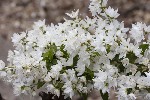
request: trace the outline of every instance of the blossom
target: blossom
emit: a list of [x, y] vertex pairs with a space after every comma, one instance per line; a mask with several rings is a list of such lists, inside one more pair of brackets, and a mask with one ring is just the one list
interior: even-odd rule
[[91, 0], [91, 2], [89, 6], [89, 8], [93, 16], [95, 16], [101, 12], [103, 10], [100, 9], [100, 5], [98, 1], [99, 0]]
[[41, 21], [43, 20], [39, 20], [39, 21], [34, 23], [33, 27], [34, 29], [38, 29], [43, 27], [44, 29], [45, 24], [45, 20]]
[[66, 13], [69, 17], [73, 18], [77, 18], [78, 17], [79, 9], [78, 10], [74, 12], [73, 13], [73, 10], [71, 14], [67, 13]]
[[95, 73], [96, 78], [92, 80], [94, 81], [94, 87], [98, 89], [99, 90], [103, 88], [104, 88], [105, 84], [104, 82], [106, 81], [107, 77], [107, 73], [102, 71], [97, 72], [99, 73]]
[[18, 45], [21, 40], [22, 39], [27, 35], [25, 34], [27, 33], [23, 32], [20, 34], [14, 33], [12, 38], [11, 36], [12, 39], [12, 41], [16, 47], [17, 43]]
[[60, 90], [67, 99], [67, 97], [71, 98], [77, 93], [82, 94], [86, 94], [92, 90], [95, 89], [102, 91], [102, 93], [110, 93], [111, 89], [115, 88], [118, 100], [128, 100], [130, 99], [135, 100], [137, 94], [141, 94], [146, 95], [146, 98], [150, 98], [147, 89], [149, 89], [150, 83], [150, 79], [149, 75], [150, 69], [150, 27], [145, 24], [137, 22], [136, 24], [132, 24], [132, 28], [128, 28], [124, 27], [124, 22], [117, 21], [118, 13], [118, 9], [116, 10], [110, 7], [107, 7], [107, 0], [90, 0], [89, 9], [92, 14], [92, 18], [88, 17], [84, 18], [80, 18], [78, 15], [80, 10], [66, 14], [72, 19], [65, 19], [64, 23], [59, 23], [56, 25], [52, 24], [50, 25], [46, 25], [44, 20], [35, 22], [31, 30], [25, 32], [19, 33], [15, 33], [12, 38], [14, 49], [9, 51], [7, 60], [8, 62], [8, 66], [2, 61], [0, 59], [0, 77], [8, 82], [12, 83], [14, 89], [14, 93], [19, 96], [21, 93], [28, 94], [36, 94], [35, 90], [42, 88], [46, 88], [46, 92], [50, 92], [55, 95], [60, 96]]
[[129, 93], [131, 94], [128, 94], [129, 99], [134, 100], [136, 100], [136, 98], [134, 94], [133, 93]]
[[125, 66], [129, 64], [129, 59], [128, 58], [124, 58], [122, 61], [124, 67]]
[[1, 70], [5, 67], [5, 63], [1, 60], [0, 61], [0, 70]]
[[53, 86], [52, 84], [48, 84], [47, 86], [47, 90], [52, 93], [57, 95], [59, 98], [60, 94], [60, 91]]
[[126, 88], [124, 87], [122, 87], [118, 89], [117, 93], [118, 95], [117, 94], [118, 100], [129, 100], [127, 99], [127, 95]]
[[147, 95], [146, 93], [145, 99], [148, 99], [146, 100], [150, 99], [150, 93], [148, 93]]
[[131, 38], [133, 38], [134, 39], [136, 43], [138, 43], [145, 39], [144, 37], [144, 33], [143, 28], [144, 28], [142, 23], [139, 23], [139, 22], [135, 24], [132, 24], [132, 28], [130, 32]]
[[121, 14], [118, 14], [118, 10], [119, 9], [115, 10], [109, 6], [105, 11], [106, 12], [101, 15], [104, 15], [106, 18], [108, 16], [112, 18], [116, 18]]
[[65, 88], [64, 91], [65, 94], [69, 95], [70, 98], [73, 98], [71, 97], [75, 94], [74, 93], [72, 86], [71, 81], [67, 81], [64, 85], [63, 88]]

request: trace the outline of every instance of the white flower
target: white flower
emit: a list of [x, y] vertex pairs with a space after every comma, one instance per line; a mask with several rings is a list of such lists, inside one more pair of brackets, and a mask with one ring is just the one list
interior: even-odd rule
[[14, 52], [10, 50], [8, 51], [8, 55], [7, 62], [8, 60], [11, 64], [12, 63], [14, 55]]
[[137, 80], [138, 85], [139, 83], [139, 87], [150, 86], [150, 77], [149, 76], [147, 77], [139, 77]]
[[95, 25], [97, 19], [96, 18], [92, 19], [87, 16], [86, 15], [86, 20], [85, 18], [86, 23], [89, 27]]
[[146, 93], [145, 99], [148, 100], [150, 99], [150, 93], [148, 93], [147, 95]]
[[73, 13], [73, 10], [71, 14], [67, 13], [66, 13], [69, 17], [73, 18], [77, 18], [78, 17], [79, 9], [78, 10], [74, 12]]
[[96, 73], [95, 74], [96, 77], [93, 79], [94, 83], [94, 88], [99, 90], [104, 88], [105, 86], [105, 82], [107, 78], [107, 73], [99, 70], [99, 71], [100, 72]]
[[109, 6], [105, 11], [106, 12], [102, 14], [106, 17], [108, 16], [112, 18], [116, 18], [121, 14], [118, 14], [118, 10], [119, 9], [115, 10]]
[[[134, 100], [136, 99], [135, 95], [138, 94], [148, 95], [145, 97], [149, 99], [149, 95], [145, 90], [149, 88], [150, 84], [150, 45], [149, 47], [150, 41], [150, 26], [146, 26], [146, 24], [140, 23], [133, 24], [131, 29], [124, 27], [124, 21], [121, 22], [116, 19], [119, 16], [118, 11], [106, 6], [108, 0], [91, 0], [89, 7], [93, 17], [78, 18], [79, 10], [75, 11], [70, 14], [66, 14], [72, 18], [69, 20], [65, 19], [64, 23], [59, 23], [56, 25], [52, 24], [49, 26], [45, 25], [45, 20], [41, 21], [35, 22], [32, 30], [25, 32], [20, 34], [16, 33], [13, 35], [12, 40], [14, 46], [14, 50], [8, 52], [8, 64], [6, 67], [4, 62], [0, 60], [0, 77], [9, 82], [13, 84], [14, 92], [16, 95], [20, 95], [21, 93], [28, 94], [26, 93], [34, 94], [34, 91], [42, 87], [47, 89], [47, 91], [58, 96], [60, 95], [60, 89], [57, 87], [60, 83], [62, 94], [66, 97], [72, 98], [78, 90], [82, 94], [87, 93], [94, 89], [102, 90], [103, 93], [107, 92], [110, 93], [112, 87], [116, 89], [116, 93], [118, 97], [118, 100], [127, 100], [131, 99]], [[128, 95], [128, 89], [132, 89], [131, 93]], [[138, 90], [142, 90], [142, 93]], [[144, 72], [146, 75], [145, 77]]]
[[79, 78], [81, 82], [86, 83], [86, 79], [85, 76], [81, 76], [83, 77], [79, 77]]
[[18, 34], [16, 33], [12, 35], [14, 36], [10, 38], [12, 38], [12, 42], [13, 42], [16, 47], [17, 45], [17, 43], [18, 45], [22, 38], [23, 39], [26, 35], [26, 33], [24, 32], [20, 33], [22, 34]]
[[54, 91], [55, 87], [51, 84], [48, 84], [47, 86], [47, 90], [51, 92]]
[[34, 23], [33, 27], [34, 29], [38, 29], [43, 27], [44, 29], [45, 25], [45, 20], [41, 21], [43, 20], [39, 20], [39, 21]]
[[59, 71], [61, 71], [62, 67], [61, 64], [56, 64], [58, 65], [54, 65], [50, 67], [52, 68], [49, 74], [52, 74], [50, 76], [53, 78], [59, 79], [58, 78], [60, 74]]
[[75, 70], [73, 69], [69, 69], [65, 71], [67, 72], [69, 81], [73, 82], [71, 83], [76, 83], [77, 82], [76, 73], [75, 75]]
[[142, 57], [140, 58], [136, 61], [140, 64], [142, 64], [146, 66], [149, 64], [150, 60], [148, 58]]
[[128, 58], [124, 58], [122, 61], [124, 67], [125, 66], [129, 64], [129, 59]]
[[143, 26], [143, 24], [138, 22], [137, 24], [132, 24], [132, 28], [130, 32], [131, 38], [133, 38], [137, 44], [138, 43], [142, 41], [143, 40], [144, 40]]
[[32, 93], [32, 96], [36, 96], [36, 92], [34, 90]]
[[146, 77], [150, 77], [150, 72], [145, 72], [145, 74], [148, 76]]
[[4, 67], [5, 69], [5, 64], [1, 59], [0, 62], [0, 69], [1, 71]]
[[50, 92], [57, 95], [59, 98], [60, 94], [60, 91], [53, 86], [52, 84], [48, 84], [47, 87], [48, 92]]
[[78, 62], [78, 65], [76, 69], [74, 69], [78, 72], [77, 76], [78, 76], [82, 75], [85, 71], [85, 64], [79, 64]]
[[119, 88], [117, 93], [118, 95], [117, 94], [118, 100], [128, 100], [127, 97], [127, 95], [126, 88], [122, 87], [120, 88]]
[[35, 51], [30, 52], [30, 54], [34, 60], [34, 61], [33, 65], [37, 65], [40, 61], [42, 61], [43, 58], [42, 55], [43, 52], [39, 49], [38, 49]]
[[127, 73], [131, 72], [133, 76], [137, 71], [138, 67], [136, 65], [132, 64], [129, 63], [129, 64], [125, 66], [126, 68], [126, 73]]
[[19, 96], [21, 93], [21, 88], [19, 87], [14, 87], [14, 90], [13, 91], [16, 96]]
[[146, 24], [144, 24], [144, 28], [145, 32], [150, 32], [150, 25], [146, 26]]
[[130, 76], [127, 76], [124, 75], [120, 76], [117, 80], [118, 82], [118, 86], [123, 86], [125, 88], [129, 88], [137, 86], [136, 85], [136, 79], [135, 81], [134, 77]]
[[45, 82], [49, 82], [53, 79], [51, 79], [51, 75], [49, 71], [48, 73], [45, 77], [44, 80]]
[[101, 5], [102, 7], [106, 7], [108, 0], [101, 0]]
[[71, 81], [68, 81], [64, 84], [63, 89], [64, 87], [64, 92], [66, 95], [67, 96], [68, 95], [71, 99], [73, 97], [74, 93], [72, 86]]
[[136, 100], [136, 96], [132, 93], [131, 93], [129, 94], [128, 95], [129, 99], [132, 100]]
[[99, 1], [97, 0], [91, 0], [91, 2], [89, 6], [90, 11], [92, 14], [92, 16], [96, 16], [98, 13], [99, 15], [102, 10], [100, 7]]
[[105, 8], [107, 4], [108, 0], [90, 0], [91, 2], [89, 6], [90, 11], [92, 14], [92, 16], [95, 16], [101, 13], [102, 10], [105, 9]]

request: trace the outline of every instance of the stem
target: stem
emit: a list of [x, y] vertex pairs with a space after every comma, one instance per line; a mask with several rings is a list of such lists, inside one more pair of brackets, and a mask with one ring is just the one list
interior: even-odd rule
[[[60, 91], [60, 96], [59, 97], [55, 95], [50, 93], [51, 92], [46, 93], [42, 91], [39, 93], [39, 95], [42, 99], [43, 100], [71, 100], [69, 97], [65, 99], [64, 96], [63, 94], [62, 96], [62, 91]], [[77, 99], [78, 100], [87, 100], [88, 95], [87, 97], [87, 95], [83, 95], [83, 96]], [[0, 98], [0, 100], [1, 100], [1, 99]]]
[[108, 100], [109, 96], [108, 97], [108, 92], [107, 92], [103, 94], [101, 89], [100, 92], [100, 93], [103, 100]]
[[0, 93], [0, 100], [4, 100], [6, 99], [3, 99], [2, 95]]
[[64, 95], [62, 95], [62, 91], [60, 91], [60, 96], [59, 97], [55, 95], [50, 93], [51, 92], [46, 93], [42, 91], [39, 93], [39, 95], [42, 99], [43, 100], [70, 100], [70, 98], [68, 98], [64, 99]]

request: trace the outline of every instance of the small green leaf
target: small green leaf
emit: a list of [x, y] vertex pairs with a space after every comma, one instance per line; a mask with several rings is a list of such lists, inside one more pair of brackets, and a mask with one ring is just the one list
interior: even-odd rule
[[21, 90], [24, 90], [26, 86], [24, 85], [25, 86], [21, 86]]
[[43, 53], [42, 58], [43, 56], [43, 60], [46, 62], [46, 66], [48, 70], [50, 70], [52, 65], [58, 64], [57, 63], [57, 59], [55, 55], [55, 54], [57, 50], [57, 48], [55, 44], [53, 44], [47, 47], [47, 50], [48, 48], [47, 52]]
[[55, 88], [59, 89], [63, 89], [62, 88], [64, 84], [59, 82]]
[[65, 46], [63, 45], [60, 46], [60, 51], [63, 53], [63, 57], [68, 59], [69, 58], [69, 54], [67, 53], [68, 52], [64, 50]]
[[142, 49], [142, 55], [144, 55], [145, 50], [149, 48], [149, 44], [143, 44], [138, 47], [141, 49]]
[[99, 52], [93, 52], [93, 56], [96, 57], [96, 56], [100, 56]]
[[108, 54], [110, 51], [111, 45], [106, 44], [108, 45], [106, 47], [108, 48], [106, 50]]
[[52, 62], [53, 65], [56, 65], [57, 63], [57, 59], [53, 59]]
[[90, 69], [86, 67], [85, 70], [84, 74], [82, 75], [85, 76], [87, 80], [92, 80], [94, 77], [94, 72]]
[[123, 66], [122, 61], [121, 63], [122, 58], [119, 59], [119, 54], [116, 54], [114, 58], [112, 59], [110, 63], [118, 68], [120, 72], [124, 72], [125, 67]]
[[130, 94], [132, 92], [132, 88], [127, 88], [127, 94]]
[[42, 82], [39, 78], [37, 85], [37, 89], [41, 88], [45, 83], [43, 80]]
[[76, 55], [73, 59], [73, 66], [76, 66], [79, 59], [79, 55]]
[[134, 56], [136, 55], [132, 52], [128, 52], [126, 55], [126, 56], [129, 60], [129, 62], [133, 64], [134, 63], [135, 63], [136, 58], [137, 60], [137, 56]]

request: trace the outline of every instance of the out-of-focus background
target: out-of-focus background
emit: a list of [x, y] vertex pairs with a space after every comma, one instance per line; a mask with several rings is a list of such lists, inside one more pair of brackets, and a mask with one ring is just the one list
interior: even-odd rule
[[[64, 14], [70, 12], [75, 9], [79, 9], [83, 17], [88, 16], [86, 15], [91, 16], [91, 15], [88, 11], [89, 0], [0, 0], [0, 59], [6, 62], [7, 64], [7, 53], [9, 49], [13, 49], [13, 46], [11, 42], [11, 37], [13, 33], [16, 33], [24, 31], [29, 30], [32, 28], [32, 24], [36, 21], [45, 19], [47, 24], [53, 23], [57, 24], [59, 22], [63, 22], [63, 18], [68, 17]], [[132, 23], [139, 22], [143, 22], [147, 24], [150, 24], [150, 0], [109, 0], [109, 5], [116, 9], [118, 8], [120, 14], [119, 19], [120, 21], [124, 21], [126, 27], [131, 27]], [[9, 85], [1, 81], [0, 82], [0, 92], [5, 99], [8, 100], [29, 100], [29, 96], [26, 96], [14, 97], [11, 85]], [[36, 97], [30, 99], [32, 100], [40, 100], [38, 96]], [[97, 95], [94, 95], [92, 100], [98, 100], [100, 99], [95, 97]]]

